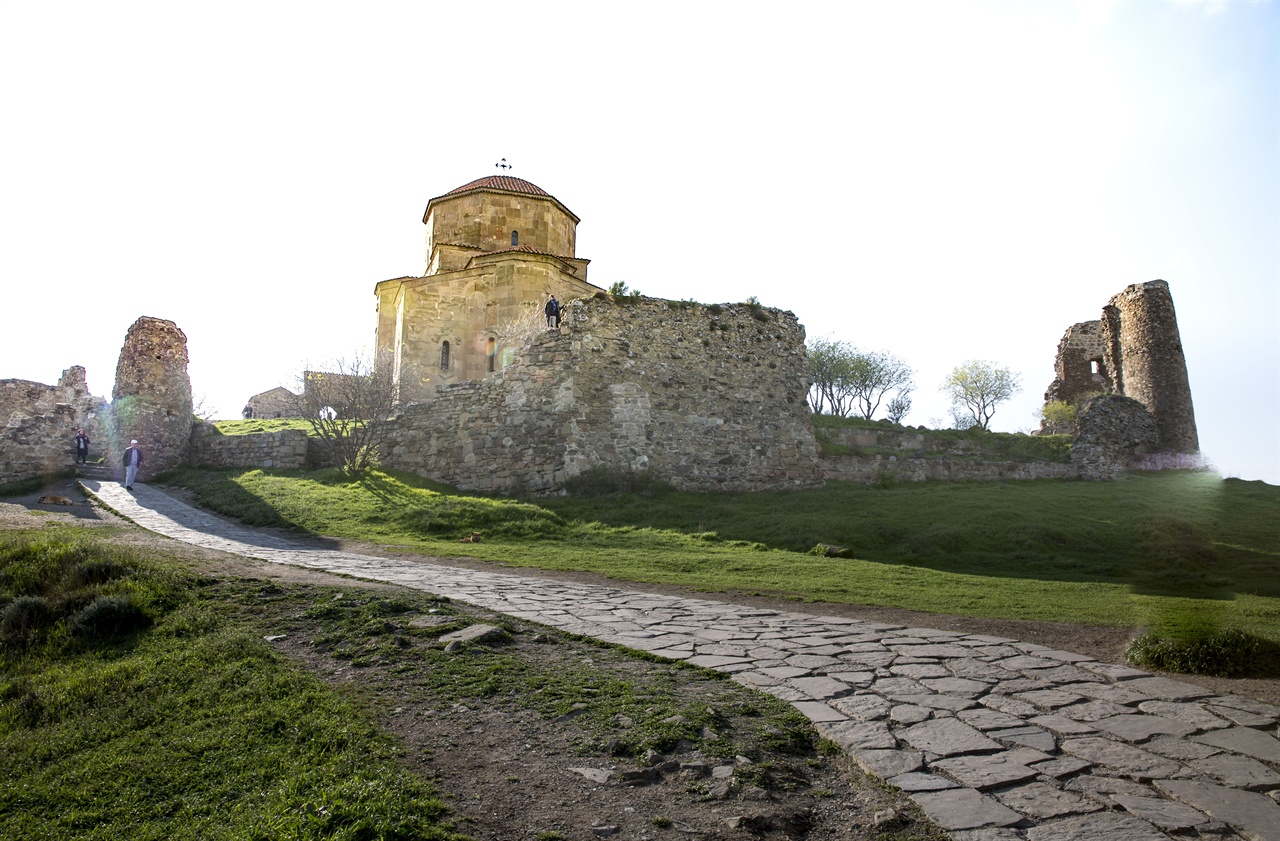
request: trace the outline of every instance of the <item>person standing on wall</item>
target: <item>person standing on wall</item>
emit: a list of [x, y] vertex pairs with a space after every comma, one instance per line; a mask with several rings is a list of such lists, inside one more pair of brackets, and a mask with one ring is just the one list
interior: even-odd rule
[[548, 329], [556, 329], [558, 326], [559, 306], [554, 295], [551, 295], [544, 309]]
[[131, 490], [138, 471], [143, 462], [143, 454], [139, 446], [136, 438], [131, 441], [131, 446], [124, 451], [124, 464], [126, 473], [125, 478], [125, 485], [127, 490]]
[[90, 440], [82, 428], [77, 428], [75, 437], [76, 455], [76, 463], [81, 464], [87, 464], [88, 451]]

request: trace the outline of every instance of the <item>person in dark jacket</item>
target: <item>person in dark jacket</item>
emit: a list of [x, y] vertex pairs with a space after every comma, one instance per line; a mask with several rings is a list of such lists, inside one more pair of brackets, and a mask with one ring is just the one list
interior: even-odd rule
[[77, 428], [75, 437], [76, 455], [76, 464], [87, 464], [88, 451], [90, 440], [82, 428]]
[[138, 471], [143, 462], [143, 454], [136, 439], [131, 440], [131, 446], [124, 451], [124, 465], [126, 473], [125, 480], [126, 489], [131, 490]]
[[554, 295], [551, 295], [544, 309], [548, 329], [554, 329], [558, 328], [559, 318], [559, 305]]

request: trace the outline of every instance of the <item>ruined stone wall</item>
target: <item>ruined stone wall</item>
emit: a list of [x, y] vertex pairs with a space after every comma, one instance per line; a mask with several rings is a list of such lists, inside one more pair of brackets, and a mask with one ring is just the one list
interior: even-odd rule
[[129, 328], [118, 360], [111, 412], [114, 431], [109, 457], [113, 464], [118, 464], [131, 439], [139, 440], [145, 459], [140, 475], [144, 480], [185, 462], [188, 454], [192, 424], [192, 399], [185, 334], [172, 321], [142, 316]]
[[1060, 342], [1055, 360], [1055, 377], [1045, 394], [1045, 403], [1057, 401], [1072, 402], [1087, 395], [1113, 391], [1113, 385], [1105, 363], [1105, 346], [1101, 321], [1089, 321], [1075, 324], [1067, 330]]
[[1135, 467], [1135, 460], [1151, 452], [1158, 446], [1160, 438], [1156, 420], [1141, 402], [1119, 395], [1099, 395], [1088, 400], [1081, 408], [1077, 417], [1077, 432], [1071, 452], [1071, 460], [1081, 478], [1095, 480], [1114, 479]]
[[915, 457], [879, 454], [860, 456], [824, 456], [819, 463], [825, 480], [857, 482], [867, 484], [889, 481], [900, 482], [943, 481], [998, 481], [1055, 478], [1077, 478], [1078, 472], [1076, 466], [1055, 462], [1029, 462], [940, 458], [929, 458], [920, 453]]
[[1071, 464], [1047, 460], [1017, 461], [986, 452], [982, 438], [959, 438], [930, 431], [891, 427], [880, 429], [862, 427], [824, 428], [816, 431], [824, 445], [851, 450], [848, 454], [823, 454], [820, 466], [825, 479], [869, 483], [887, 481], [995, 481], [1016, 479], [1075, 478], [1077, 471]]
[[1118, 393], [1136, 399], [1154, 415], [1160, 433], [1159, 448], [1178, 453], [1195, 453], [1199, 451], [1197, 431], [1184, 354], [1168, 284], [1162, 279], [1130, 286], [1112, 298], [1104, 309], [1102, 327], [1106, 363]]
[[103, 455], [107, 444], [106, 405], [104, 399], [88, 394], [85, 368], [75, 365], [64, 371], [56, 386], [11, 378], [0, 383], [0, 485], [57, 473], [73, 467], [75, 454], [74, 442], [76, 428], [83, 428], [91, 440], [89, 458], [93, 462]]
[[560, 330], [542, 334], [504, 369], [484, 379], [440, 387], [430, 402], [410, 407], [392, 422], [384, 463], [469, 490], [546, 492], [591, 468], [656, 471], [681, 489], [740, 491], [808, 487], [822, 483], [807, 398], [808, 382], [803, 330], [791, 313], [745, 305], [703, 306], [649, 299], [614, 300], [604, 297], [573, 301]]
[[283, 430], [272, 432], [237, 435], [221, 435], [211, 423], [197, 423], [192, 428], [190, 441], [189, 462], [192, 466], [223, 468], [266, 468], [303, 469], [307, 467], [308, 437], [304, 430]]
[[[1069, 328], [1060, 343], [1055, 363], [1055, 378], [1045, 395], [1045, 402], [1062, 401], [1078, 404], [1093, 393], [1112, 393], [1138, 400], [1151, 413], [1161, 433], [1155, 448], [1168, 453], [1197, 454], [1199, 447], [1186, 364], [1168, 284], [1162, 279], [1130, 286], [1110, 299], [1099, 321], [1078, 323]], [[1047, 419], [1042, 423], [1041, 432], [1053, 432]], [[1169, 463], [1184, 464], [1188, 459], [1163, 459]]]

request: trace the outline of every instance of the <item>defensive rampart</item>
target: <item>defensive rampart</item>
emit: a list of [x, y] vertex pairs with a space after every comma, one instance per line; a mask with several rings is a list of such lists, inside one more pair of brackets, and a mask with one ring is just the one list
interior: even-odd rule
[[808, 387], [803, 329], [791, 313], [744, 304], [707, 306], [641, 298], [612, 299], [601, 297], [573, 302], [559, 330], [544, 333], [502, 370], [481, 380], [440, 387], [430, 402], [407, 407], [390, 425], [384, 463], [469, 490], [549, 492], [586, 470], [655, 471], [679, 489], [741, 491], [811, 487], [822, 483], [806, 394]]
[[959, 434], [949, 431], [937, 431], [887, 426], [883, 428], [855, 427], [821, 428], [816, 431], [824, 452], [819, 465], [825, 479], [866, 483], [932, 481], [993, 481], [1050, 478], [1074, 478], [1079, 474], [1076, 466], [1067, 462], [1065, 438], [1061, 447], [1052, 452], [1053, 442], [1047, 439], [1021, 441], [1030, 449], [1043, 450], [1045, 454], [1028, 453], [1016, 459], [1000, 449], [996, 441], [1008, 444], [1005, 437]]
[[102, 455], [107, 444], [105, 401], [88, 393], [85, 368], [74, 365], [64, 371], [57, 385], [49, 385], [18, 379], [0, 380], [0, 420], [4, 425], [0, 430], [0, 484], [53, 474], [71, 469], [74, 465], [76, 428], [83, 428], [91, 441], [89, 458], [96, 461]]
[[212, 424], [198, 423], [193, 426], [190, 441], [189, 461], [192, 465], [220, 468], [266, 468], [303, 469], [308, 466], [308, 436], [303, 430], [293, 430], [235, 435], [221, 435]]

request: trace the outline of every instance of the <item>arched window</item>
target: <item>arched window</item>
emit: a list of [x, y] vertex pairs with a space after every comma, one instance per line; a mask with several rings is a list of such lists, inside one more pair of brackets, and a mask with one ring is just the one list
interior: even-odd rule
[[511, 236], [511, 243], [512, 247], [518, 246], [518, 231], [512, 229]]
[[450, 366], [450, 345], [448, 341], [444, 341], [441, 346], [440, 361], [439, 367], [443, 370], [448, 370]]
[[496, 338], [490, 337], [487, 342], [486, 350], [487, 364], [487, 372], [494, 372], [496, 363]]

